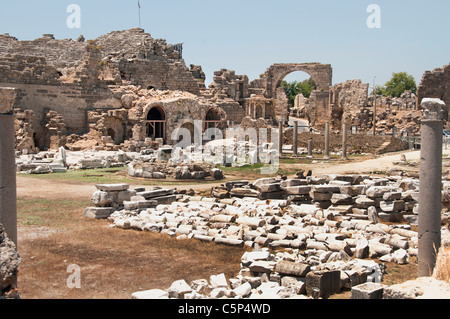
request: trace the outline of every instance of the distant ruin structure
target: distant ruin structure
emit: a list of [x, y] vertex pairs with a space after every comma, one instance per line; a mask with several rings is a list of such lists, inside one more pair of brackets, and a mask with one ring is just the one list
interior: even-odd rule
[[[240, 124], [244, 119], [255, 120], [263, 127], [277, 127], [280, 121], [287, 125], [290, 115], [305, 117], [315, 128], [323, 129], [328, 121], [332, 131], [341, 131], [343, 118], [352, 126], [356, 125], [363, 131], [371, 128], [370, 111], [366, 110], [368, 104], [368, 85], [355, 80], [332, 85], [332, 65], [317, 63], [277, 63], [270, 66], [259, 78], [252, 81], [245, 75], [238, 75], [232, 70], [222, 69], [214, 72], [212, 83], [207, 87], [205, 83], [206, 77], [200, 65], [186, 65], [182, 55], [182, 44], [168, 44], [164, 39], [154, 39], [141, 28], [112, 32], [92, 40], [85, 41], [84, 37], [74, 40], [68, 39], [58, 40], [48, 33], [33, 41], [21, 41], [8, 34], [0, 35], [0, 87], [13, 87], [17, 94], [14, 102], [16, 149], [24, 154], [62, 147], [71, 150], [111, 150], [138, 151], [147, 148], [156, 148], [164, 144], [174, 145], [178, 142], [177, 129], [184, 128], [191, 132], [213, 128], [224, 129], [231, 125]], [[304, 98], [300, 107], [290, 109], [289, 102], [281, 83], [288, 74], [299, 71], [309, 74], [317, 86], [308, 99]], [[437, 75], [428, 75], [420, 90], [428, 96], [427, 88]], [[200, 129], [193, 125], [193, 121], [203, 121]], [[449, 95], [440, 96], [445, 102]]]

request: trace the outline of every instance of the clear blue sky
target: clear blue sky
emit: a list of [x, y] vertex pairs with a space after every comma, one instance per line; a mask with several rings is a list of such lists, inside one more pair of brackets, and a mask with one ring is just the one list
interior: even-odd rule
[[[257, 79], [272, 63], [317, 62], [331, 64], [333, 68], [333, 84], [352, 79], [361, 79], [365, 83], [372, 83], [375, 75], [378, 86], [389, 80], [393, 72], [405, 71], [414, 76], [418, 84], [424, 72], [450, 63], [450, 23], [448, 17], [450, 10], [450, 0], [320, 0], [316, 1], [290, 0], [140, 0], [141, 6], [142, 27], [155, 38], [164, 38], [170, 43], [184, 43], [184, 57], [186, 64], [197, 64], [202, 66], [207, 76], [207, 86], [211, 82], [214, 71], [224, 68], [235, 70], [237, 74], [247, 74], [250, 80]], [[54, 34], [56, 38], [77, 38], [81, 33], [89, 40], [111, 31], [128, 29], [139, 25], [137, 0], [42, 0], [3, 1], [0, 13], [0, 33], [8, 33], [22, 40], [32, 40], [46, 33]], [[69, 29], [65, 21], [69, 15], [66, 11], [68, 4], [78, 4], [81, 8], [81, 29]], [[381, 29], [369, 29], [365, 22], [370, 14], [366, 11], [369, 4], [377, 4], [381, 9]], [[295, 72], [288, 80], [301, 79], [306, 76]]]

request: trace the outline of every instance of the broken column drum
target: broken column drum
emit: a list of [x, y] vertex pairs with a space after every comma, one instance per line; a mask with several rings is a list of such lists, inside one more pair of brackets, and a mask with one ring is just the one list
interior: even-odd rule
[[329, 147], [330, 129], [330, 124], [331, 123], [327, 122], [325, 124], [325, 148], [324, 153], [325, 151], [324, 158], [325, 159], [330, 159], [329, 151]]
[[297, 156], [298, 154], [298, 122], [296, 121], [294, 121], [294, 127], [293, 144], [293, 156]]
[[419, 276], [431, 276], [436, 263], [436, 255], [439, 249], [441, 240], [441, 234], [440, 230], [441, 222], [441, 193], [442, 171], [442, 136], [443, 128], [442, 111], [445, 105], [440, 99], [423, 99], [422, 104], [423, 112], [421, 140], [419, 200], [419, 204], [418, 261], [418, 272]]

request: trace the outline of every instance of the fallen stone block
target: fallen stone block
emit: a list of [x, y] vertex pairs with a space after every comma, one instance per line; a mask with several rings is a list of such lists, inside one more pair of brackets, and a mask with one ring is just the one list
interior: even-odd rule
[[350, 299], [382, 299], [385, 286], [381, 284], [377, 283], [368, 282], [352, 287], [351, 290], [351, 295]]
[[187, 284], [185, 280], [180, 280], [173, 282], [171, 286], [168, 290], [168, 294], [169, 298], [174, 298], [183, 299], [184, 295], [188, 293], [192, 292], [192, 288]]
[[113, 205], [116, 201], [116, 194], [112, 192], [102, 191], [97, 191], [92, 195], [91, 200], [95, 206], [100, 207], [108, 207]]
[[169, 204], [177, 200], [177, 195], [166, 195], [168, 196], [152, 197], [151, 200], [156, 201], [157, 201], [158, 204]]
[[168, 299], [170, 294], [166, 291], [159, 289], [153, 289], [151, 290], [135, 292], [131, 294], [132, 299], [143, 299], [141, 300], [148, 299]]
[[282, 260], [277, 263], [275, 267], [275, 271], [283, 275], [293, 276], [298, 277], [305, 277], [310, 270], [310, 266], [308, 264], [302, 263], [293, 262]]
[[259, 193], [258, 191], [253, 189], [247, 188], [241, 188], [237, 187], [239, 188], [234, 188], [230, 191], [230, 195], [233, 197], [258, 197]]
[[136, 195], [144, 197], [146, 199], [151, 199], [156, 197], [160, 197], [174, 194], [176, 190], [172, 189], [154, 189], [156, 190], [151, 190], [142, 192], [138, 192]]
[[231, 246], [243, 247], [244, 243], [244, 241], [243, 240], [230, 238], [216, 237], [215, 239], [215, 243], [220, 244]]
[[363, 238], [362, 238], [358, 240], [357, 243], [355, 251], [355, 258], [362, 259], [364, 259], [368, 257], [369, 255], [369, 243], [367, 239]]
[[117, 191], [121, 191], [129, 189], [129, 185], [127, 184], [99, 184], [94, 186], [100, 191], [108, 192]]
[[311, 271], [306, 276], [306, 291], [308, 296], [311, 296], [316, 299], [319, 298], [327, 298], [331, 295], [340, 292], [340, 270], [334, 270], [332, 271], [321, 271], [317, 272]]
[[309, 194], [311, 198], [315, 201], [330, 201], [333, 195], [333, 193], [318, 192], [314, 190], [311, 190]]
[[124, 201], [123, 203], [125, 211], [126, 210], [136, 210], [150, 208], [156, 207], [158, 205], [158, 201], [154, 200], [142, 200], [140, 201]]
[[248, 282], [245, 283], [234, 289], [233, 290], [234, 294], [238, 297], [244, 298], [245, 297], [249, 296], [251, 293], [252, 287], [250, 283]]
[[115, 212], [115, 209], [111, 207], [88, 207], [84, 209], [83, 215], [85, 218], [102, 219], [106, 219], [112, 214]]
[[285, 193], [282, 189], [281, 191], [271, 192], [260, 192], [257, 197], [257, 198], [262, 200], [271, 199], [281, 199], [284, 197]]
[[311, 190], [311, 186], [301, 185], [297, 186], [293, 186], [285, 187], [284, 189], [287, 194], [294, 195], [309, 195], [309, 193]]
[[254, 260], [249, 266], [250, 271], [254, 272], [255, 273], [269, 273], [273, 272], [275, 265], [276, 267], [276, 262], [270, 261]]
[[404, 204], [403, 200], [395, 200], [393, 201], [380, 201], [380, 207], [383, 212], [396, 212], [404, 209]]
[[354, 202], [357, 208], [367, 209], [372, 206], [374, 206], [376, 205], [374, 200], [363, 195], [361, 197], [361, 195], [357, 197]]
[[223, 274], [215, 275], [211, 275], [210, 278], [210, 283], [213, 289], [214, 288], [229, 288], [229, 285], [227, 280], [225, 274], [221, 273]]
[[272, 183], [270, 184], [261, 184], [258, 188], [259, 191], [265, 193], [276, 192], [280, 190], [280, 184], [278, 183]]

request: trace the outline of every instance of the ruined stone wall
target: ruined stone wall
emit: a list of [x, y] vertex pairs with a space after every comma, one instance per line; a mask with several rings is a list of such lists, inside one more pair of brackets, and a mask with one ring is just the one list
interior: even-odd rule
[[[53, 83], [59, 80], [74, 83], [72, 77], [80, 77], [78, 68], [84, 64], [87, 66], [82, 71], [88, 76], [86, 80], [97, 81], [100, 76], [106, 84], [122, 84], [121, 81], [125, 81], [131, 84], [160, 89], [182, 90], [198, 94], [200, 89], [199, 83], [185, 64], [179, 47], [167, 43], [161, 39], [155, 40], [141, 29], [137, 28], [128, 30], [112, 32], [95, 39], [86, 42], [70, 40], [57, 40], [51, 35], [45, 35], [41, 38], [31, 41], [21, 41], [8, 35], [0, 35], [0, 70], [5, 71], [0, 74], [0, 82], [29, 84], [39, 82]], [[22, 60], [10, 57], [18, 54], [22, 56]], [[98, 56], [93, 56], [95, 48]], [[9, 71], [10, 64], [14, 70]], [[85, 87], [84, 82], [79, 83]], [[95, 75], [90, 73], [96, 71]]]
[[326, 122], [330, 121], [331, 117], [331, 113], [329, 101], [329, 92], [314, 90], [311, 94], [310, 98], [310, 102], [307, 108], [309, 121], [311, 122], [316, 129], [322, 129]]
[[447, 65], [442, 68], [437, 68], [432, 71], [426, 71], [423, 76], [420, 84], [417, 89], [417, 97], [418, 101], [417, 105], [420, 105], [423, 98], [438, 98], [442, 100], [446, 105], [445, 116], [444, 118], [448, 120], [448, 109], [450, 106], [450, 65]]
[[330, 88], [330, 97], [331, 119], [331, 128], [340, 129], [342, 125], [342, 119], [353, 119], [360, 110], [360, 108], [366, 106], [368, 101], [368, 94], [369, 84], [364, 84], [359, 80], [349, 80], [343, 83], [337, 84]]

